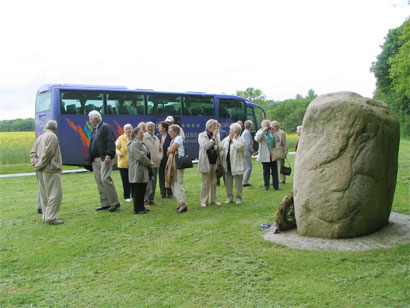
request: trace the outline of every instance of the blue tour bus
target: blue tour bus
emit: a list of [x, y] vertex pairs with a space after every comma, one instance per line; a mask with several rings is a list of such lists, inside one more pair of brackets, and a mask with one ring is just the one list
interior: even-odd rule
[[204, 130], [206, 121], [212, 118], [218, 120], [226, 131], [229, 131], [229, 126], [232, 122], [250, 120], [254, 123], [253, 131], [257, 130], [256, 114], [260, 118], [265, 118], [265, 112], [262, 107], [238, 96], [226, 95], [208, 94], [197, 92], [162, 92], [144, 89], [131, 90], [125, 87], [63, 84], [48, 84], [41, 87], [37, 92], [35, 108], [35, 127], [36, 137], [40, 134], [49, 119], [55, 119], [58, 123], [57, 135], [60, 142], [63, 164], [81, 166], [86, 164], [92, 128], [88, 121], [88, 113], [92, 110], [98, 110], [103, 118], [103, 122], [110, 123], [116, 138], [123, 133], [123, 126], [129, 122], [134, 128], [142, 121], [151, 121], [157, 124], [165, 119], [168, 115], [172, 115], [177, 123], [183, 128], [185, 135], [185, 146], [188, 154], [193, 158], [198, 158], [199, 146], [197, 140], [198, 134]]

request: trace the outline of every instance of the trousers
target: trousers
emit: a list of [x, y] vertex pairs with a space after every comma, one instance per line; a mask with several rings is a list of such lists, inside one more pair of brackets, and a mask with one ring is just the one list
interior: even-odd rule
[[100, 197], [101, 206], [114, 206], [120, 204], [114, 184], [111, 176], [113, 165], [114, 159], [111, 159], [110, 163], [107, 166], [104, 161], [102, 161], [100, 157], [94, 159], [92, 164], [95, 181], [97, 185], [98, 190]]
[[41, 204], [43, 215], [42, 217], [43, 221], [48, 222], [58, 219], [57, 215], [59, 210], [61, 206], [62, 198], [62, 186], [61, 177], [60, 173], [47, 172], [37, 171], [38, 177], [38, 182], [39, 188], [40, 198], [42, 202]]

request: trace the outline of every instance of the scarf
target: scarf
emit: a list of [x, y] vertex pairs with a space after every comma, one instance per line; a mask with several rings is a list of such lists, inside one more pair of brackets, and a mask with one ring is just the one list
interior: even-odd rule
[[176, 175], [177, 171], [175, 155], [176, 155], [176, 152], [174, 152], [169, 155], [165, 169], [165, 188], [171, 188], [174, 183], [176, 179]]

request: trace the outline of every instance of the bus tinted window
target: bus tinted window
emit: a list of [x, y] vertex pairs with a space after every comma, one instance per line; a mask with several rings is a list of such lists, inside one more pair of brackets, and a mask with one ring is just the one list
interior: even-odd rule
[[48, 111], [51, 109], [51, 91], [47, 91], [49, 92], [44, 92], [37, 95], [36, 100], [35, 109], [36, 113]]
[[235, 99], [219, 99], [219, 114], [221, 118], [223, 118], [232, 119], [233, 121], [242, 120], [242, 121], [246, 120], [246, 106], [244, 101]]
[[211, 116], [215, 115], [214, 101], [213, 97], [205, 96], [185, 96], [184, 98], [183, 111], [183, 115], [198, 116]]
[[147, 99], [148, 115], [180, 115], [182, 107], [182, 97], [178, 95], [166, 94], [147, 94]]
[[107, 95], [107, 114], [118, 114], [135, 115], [139, 114], [142, 115], [145, 113], [145, 109], [144, 96], [142, 95], [138, 95], [130, 93], [113, 92], [109, 92]]
[[101, 114], [105, 114], [103, 106], [104, 106], [103, 93], [92, 91], [81, 91], [61, 90], [61, 112], [71, 114], [88, 114], [90, 111], [95, 110], [99, 111]]

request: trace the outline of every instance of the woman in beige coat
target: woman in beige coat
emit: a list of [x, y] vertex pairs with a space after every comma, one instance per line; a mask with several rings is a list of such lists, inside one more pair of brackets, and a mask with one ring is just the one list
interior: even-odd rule
[[134, 202], [134, 214], [145, 214], [149, 211], [145, 209], [144, 204], [144, 198], [146, 187], [150, 177], [149, 170], [153, 165], [152, 161], [150, 159], [150, 153], [146, 145], [142, 142], [143, 136], [143, 131], [141, 127], [136, 127], [133, 132], [133, 139], [128, 145], [129, 181], [131, 185], [131, 189]]
[[226, 172], [225, 177], [225, 181], [227, 196], [227, 201], [224, 203], [233, 203], [233, 179], [235, 179], [236, 189], [236, 204], [241, 204], [242, 200], [242, 184], [243, 176], [245, 169], [245, 146], [246, 142], [244, 138], [240, 136], [241, 132], [241, 127], [238, 123], [234, 123], [230, 125], [229, 136], [223, 139], [221, 146], [222, 148], [223, 165]]
[[202, 173], [202, 181], [200, 197], [201, 206], [206, 208], [208, 201], [216, 205], [220, 205], [221, 203], [217, 201], [216, 194], [216, 185], [217, 181], [216, 172], [220, 142], [217, 136], [218, 132], [218, 121], [211, 119], [206, 122], [206, 130], [198, 135], [199, 153], [198, 172]]

